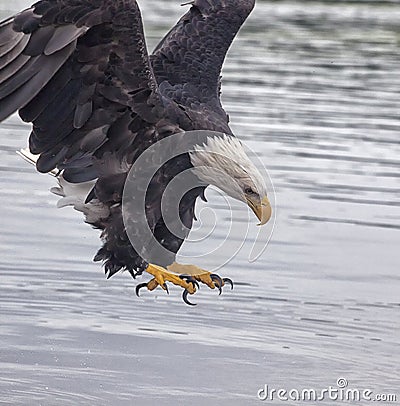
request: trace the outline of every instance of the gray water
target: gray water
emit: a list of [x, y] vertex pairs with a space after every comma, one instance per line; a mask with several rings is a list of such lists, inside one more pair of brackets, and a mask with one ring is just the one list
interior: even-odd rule
[[[269, 171], [276, 190], [276, 226], [267, 249], [255, 263], [247, 262], [255, 227], [253, 219], [243, 247], [218, 273], [237, 281], [235, 289], [220, 296], [203, 288], [196, 296], [197, 307], [184, 306], [176, 287], [168, 297], [163, 291], [143, 292], [141, 299], [134, 295], [135, 282], [126, 273], [106, 280], [100, 266], [90, 261], [99, 246], [98, 233], [83, 223], [80, 214], [69, 208], [56, 209], [57, 198], [47, 191], [56, 183], [53, 177], [38, 174], [14, 152], [25, 145], [30, 128], [14, 116], [0, 126], [0, 213], [0, 405], [258, 405], [257, 391], [262, 387], [294, 389], [336, 387], [337, 378], [346, 378], [349, 388], [370, 389], [375, 393], [395, 393], [400, 400], [400, 278], [399, 274], [400, 212], [400, 145], [399, 141], [400, 85], [400, 6], [393, 2], [260, 2], [231, 49], [223, 73], [223, 101], [236, 134], [257, 153]], [[177, 1], [141, 1], [150, 49], [184, 10]], [[231, 223], [225, 201], [213, 190], [209, 194], [211, 213], [204, 210], [200, 216], [206, 226], [217, 215], [216, 231], [198, 244], [185, 244], [181, 253], [190, 257], [219, 243], [227, 234]], [[222, 262], [222, 251], [190, 261], [208, 269]], [[244, 224], [248, 215], [245, 207], [232, 201], [235, 224]], [[27, 1], [0, 2], [2, 16], [27, 5]], [[243, 234], [236, 231], [229, 241], [243, 242]]]

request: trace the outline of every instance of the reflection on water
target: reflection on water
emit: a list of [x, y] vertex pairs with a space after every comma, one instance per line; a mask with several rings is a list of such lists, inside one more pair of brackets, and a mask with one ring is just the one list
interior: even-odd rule
[[[342, 375], [355, 387], [382, 391], [398, 390], [400, 301], [398, 248], [400, 240], [400, 191], [399, 98], [400, 78], [399, 33], [400, 7], [386, 2], [325, 3], [321, 2], [260, 2], [233, 47], [224, 69], [224, 104], [230, 114], [234, 131], [261, 157], [273, 179], [277, 194], [277, 223], [271, 243], [257, 263], [248, 263], [249, 242], [220, 273], [238, 281], [234, 290], [219, 297], [203, 289], [197, 296], [197, 308], [188, 308], [179, 301], [177, 288], [169, 296], [146, 294], [140, 300], [134, 296], [134, 284], [126, 274], [106, 281], [98, 265], [89, 262], [99, 244], [97, 233], [84, 224], [77, 212], [55, 209], [56, 198], [48, 192], [55, 179], [37, 174], [13, 152], [24, 145], [29, 129], [14, 116], [0, 127], [1, 240], [0, 251], [0, 337], [0, 403], [16, 405], [38, 404], [89, 405], [97, 404], [184, 405], [188, 404], [243, 405], [257, 403], [257, 390], [266, 383], [276, 387], [297, 388], [310, 387], [325, 388]], [[141, 2], [151, 47], [183, 11], [172, 0]], [[211, 246], [226, 234], [227, 225], [225, 204], [215, 193], [209, 192], [210, 204], [219, 208], [216, 235], [201, 244]], [[212, 255], [195, 260], [197, 264], [210, 268], [219, 259]], [[245, 221], [246, 209], [233, 202], [236, 221]], [[182, 254], [196, 255], [196, 245], [188, 244]]]

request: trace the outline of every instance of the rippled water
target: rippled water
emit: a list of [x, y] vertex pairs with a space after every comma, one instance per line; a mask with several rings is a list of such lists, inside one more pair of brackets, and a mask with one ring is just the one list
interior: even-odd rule
[[[272, 240], [259, 260], [249, 264], [248, 257], [255, 231], [251, 223], [248, 239], [235, 258], [218, 271], [238, 282], [233, 292], [227, 291], [220, 297], [203, 289], [196, 297], [198, 307], [183, 306], [177, 289], [171, 289], [171, 296], [144, 292], [141, 299], [134, 297], [134, 282], [125, 274], [106, 280], [99, 266], [89, 261], [99, 245], [98, 234], [82, 222], [79, 214], [70, 209], [56, 209], [56, 197], [47, 192], [55, 178], [37, 174], [13, 152], [23, 146], [30, 129], [14, 116], [0, 126], [0, 199], [1, 211], [0, 266], [0, 405], [205, 405], [257, 405], [257, 390], [267, 383], [271, 387], [324, 389], [344, 376], [352, 387], [399, 394], [400, 318], [400, 278], [399, 274], [400, 212], [399, 76], [400, 6], [389, 2], [260, 2], [232, 48], [224, 69], [223, 102], [230, 115], [234, 131], [257, 153], [270, 172], [276, 189], [277, 219]], [[183, 11], [176, 1], [141, 1], [150, 48]], [[209, 195], [212, 212], [205, 210], [199, 213], [205, 227], [217, 215], [217, 228], [209, 239], [184, 245], [182, 255], [196, 255], [199, 245], [207, 251], [225, 237], [231, 222], [225, 201], [212, 190]], [[218, 252], [196, 259], [195, 263], [210, 269], [227, 253]], [[247, 217], [246, 207], [232, 202], [235, 224], [243, 224]], [[17, 9], [28, 4], [22, 0], [11, 5], [0, 4], [0, 10]], [[230, 240], [241, 243], [243, 236], [235, 231]]]

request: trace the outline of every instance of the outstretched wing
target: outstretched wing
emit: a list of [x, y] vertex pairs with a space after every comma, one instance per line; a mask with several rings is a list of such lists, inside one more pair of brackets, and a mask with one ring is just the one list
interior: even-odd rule
[[140, 12], [135, 0], [41, 0], [30, 8], [0, 23], [0, 121], [18, 109], [23, 121], [34, 122], [29, 142], [31, 153], [40, 155], [36, 168], [43, 173], [56, 168], [63, 170], [63, 177], [70, 182], [81, 182], [97, 178], [102, 164], [126, 160], [128, 154], [147, 147], [158, 136], [154, 126], [163, 117], [164, 111], [149, 61], [144, 38]]
[[[227, 117], [220, 104], [220, 73], [225, 56], [236, 34], [254, 7], [255, 0], [193, 0], [190, 9], [167, 34], [156, 48], [150, 58], [155, 76], [161, 90], [175, 101], [185, 108], [188, 114], [197, 113], [192, 115], [194, 121], [198, 120], [200, 125], [207, 126], [222, 132], [225, 129], [213, 128], [212, 123], [207, 122], [206, 114], [215, 113], [227, 123]], [[214, 114], [213, 121], [218, 125], [218, 120]]]

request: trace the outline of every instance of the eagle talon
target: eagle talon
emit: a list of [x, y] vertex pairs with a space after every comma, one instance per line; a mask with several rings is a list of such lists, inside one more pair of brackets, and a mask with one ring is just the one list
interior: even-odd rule
[[166, 294], [169, 294], [169, 290], [167, 285], [164, 281], [164, 284], [162, 285], [164, 290], [168, 293]]
[[222, 289], [223, 283], [221, 278], [217, 275], [210, 275], [210, 277], [212, 280], [214, 285], [219, 291], [219, 295], [221, 295], [222, 291]]
[[229, 278], [224, 278], [222, 279], [224, 283], [229, 283], [231, 287], [231, 290], [233, 290], [234, 285], [232, 280]]
[[223, 285], [224, 284], [222, 279], [219, 275], [215, 274], [210, 274], [210, 277], [216, 287], [221, 290], [221, 289]]
[[148, 290], [152, 291], [159, 286], [169, 294], [167, 283], [172, 283], [183, 288], [182, 298], [185, 303], [191, 306], [197, 305], [188, 299], [189, 294], [194, 294], [200, 287], [200, 282], [205, 284], [211, 289], [217, 289], [220, 296], [223, 291], [223, 286], [228, 282], [233, 289], [233, 282], [228, 278], [222, 278], [218, 275], [206, 271], [193, 265], [182, 265], [175, 262], [167, 267], [167, 269], [157, 265], [149, 264], [145, 271], [154, 277], [147, 284], [145, 283], [139, 284], [136, 289], [138, 297], [141, 288], [146, 286]]
[[187, 296], [189, 293], [190, 292], [186, 289], [185, 289], [182, 296], [184, 302], [189, 305], [194, 306], [198, 304], [192, 303], [188, 300]]
[[137, 285], [135, 289], [135, 292], [138, 297], [140, 297], [140, 296], [139, 292], [141, 288], [146, 287], [147, 287], [147, 283], [141, 283]]
[[189, 275], [179, 275], [179, 277], [183, 280], [188, 283], [192, 283], [193, 287], [196, 287], [198, 290], [200, 287], [196, 279]]

